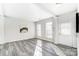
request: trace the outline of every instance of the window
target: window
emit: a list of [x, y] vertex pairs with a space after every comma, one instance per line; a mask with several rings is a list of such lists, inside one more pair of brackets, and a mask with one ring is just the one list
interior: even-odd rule
[[71, 34], [71, 24], [69, 23], [62, 23], [60, 26], [61, 28], [60, 32], [62, 33], [60, 34], [69, 35]]
[[52, 22], [48, 22], [47, 24], [46, 22], [46, 37], [48, 38], [52, 38], [53, 34], [52, 36]]
[[41, 36], [41, 24], [37, 24], [37, 36]]

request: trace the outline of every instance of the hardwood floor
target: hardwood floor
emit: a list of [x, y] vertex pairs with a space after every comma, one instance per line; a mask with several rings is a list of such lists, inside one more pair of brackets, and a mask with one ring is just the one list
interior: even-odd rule
[[22, 40], [24, 41], [20, 41], [8, 43], [0, 46], [1, 47], [0, 50], [0, 55], [3, 56], [33, 56], [36, 45], [36, 41], [38, 40]]
[[53, 56], [51, 55], [55, 56], [58, 56], [50, 44], [50, 42], [46, 41], [42, 41], [42, 52], [43, 56]]
[[[21, 41], [10, 42], [10, 43], [2, 44], [2, 45], [0, 45], [0, 56], [34, 56], [35, 55], [35, 52], [39, 51], [39, 53], [41, 53], [42, 56], [58, 56], [58, 55], [62, 55], [65, 56], [65, 54], [62, 52], [62, 49], [59, 49], [55, 44], [51, 43], [52, 42], [44, 41], [44, 40], [41, 40], [41, 43], [40, 44], [42, 44], [42, 45], [37, 44], [38, 42], [37, 40], [39, 40], [39, 39], [29, 39], [29, 40], [21, 40]], [[66, 53], [70, 53], [71, 51]], [[77, 53], [76, 51], [74, 53]], [[38, 48], [40, 48], [40, 50]], [[76, 54], [73, 54], [76, 55]], [[36, 55], [39, 56], [39, 55]], [[41, 52], [40, 51], [41, 50]], [[38, 53], [37, 53], [38, 54]]]
[[64, 52], [66, 56], [77, 56], [77, 48], [75, 48], [63, 45], [59, 44], [57, 46]]

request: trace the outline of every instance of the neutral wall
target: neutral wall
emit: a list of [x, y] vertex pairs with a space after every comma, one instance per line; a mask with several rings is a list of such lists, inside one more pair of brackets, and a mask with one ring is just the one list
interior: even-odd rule
[[[25, 40], [32, 38], [34, 38], [35, 33], [34, 35], [34, 33], [35, 29], [34, 31], [35, 27], [34, 29], [34, 23], [32, 22], [26, 21], [28, 20], [23, 20], [10, 17], [6, 17], [4, 20], [4, 42], [6, 43], [7, 42], [11, 42], [20, 40], [24, 40], [27, 39]], [[19, 31], [22, 26], [24, 26], [28, 27], [28, 32], [26, 33], [20, 33], [20, 31]]]
[[77, 33], [77, 51], [79, 57], [79, 33]]
[[[57, 43], [69, 46], [73, 47], [77, 47], [77, 43], [76, 34], [76, 11], [71, 11], [73, 12], [69, 12], [58, 16], [57, 19], [58, 24], [57, 25], [58, 28], [57, 33], [59, 35], [55, 36], [57, 37], [56, 42], [57, 40]], [[59, 25], [63, 24], [61, 23], [67, 23], [71, 24], [71, 34], [69, 35], [61, 35], [60, 32], [61, 29], [60, 29]]]
[[4, 43], [4, 21], [0, 15], [0, 43]]

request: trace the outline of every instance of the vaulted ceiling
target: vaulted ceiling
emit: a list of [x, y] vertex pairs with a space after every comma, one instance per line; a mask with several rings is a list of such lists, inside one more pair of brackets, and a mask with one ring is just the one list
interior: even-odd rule
[[77, 9], [77, 5], [75, 4], [66, 4], [62, 3], [58, 4], [54, 3], [25, 3], [27, 4], [23, 3], [9, 3], [5, 4], [0, 4], [0, 15], [3, 16], [7, 16], [14, 17], [20, 19], [25, 19], [30, 21], [34, 21], [32, 22], [36, 21], [51, 17], [56, 17], [56, 15], [60, 15], [67, 12], [73, 11]]

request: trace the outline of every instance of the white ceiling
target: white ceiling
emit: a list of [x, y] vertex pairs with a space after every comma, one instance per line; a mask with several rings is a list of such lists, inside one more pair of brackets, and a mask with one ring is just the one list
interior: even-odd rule
[[60, 15], [64, 13], [76, 10], [77, 6], [76, 4], [63, 4], [49, 3], [51, 4], [47, 3], [43, 3], [39, 4], [29, 3], [24, 4], [20, 3], [19, 4], [17, 3], [10, 3], [12, 4], [8, 3], [10, 4], [0, 4], [0, 15], [4, 16], [4, 15], [12, 17], [16, 17], [16, 18], [29, 20], [34, 22], [35, 21], [36, 21], [50, 17], [53, 17], [51, 16], [55, 17], [56, 15]]

